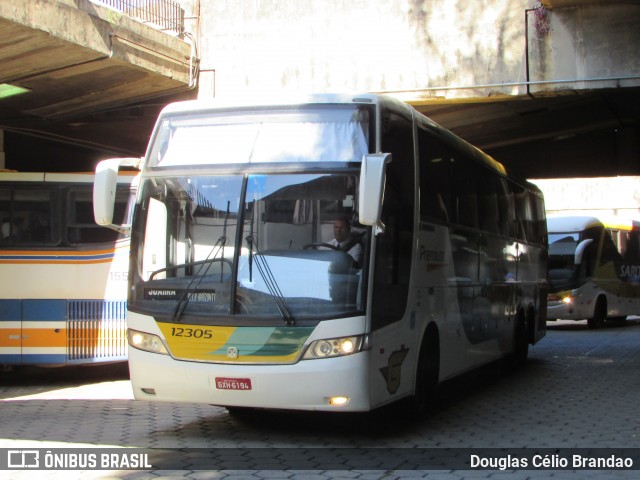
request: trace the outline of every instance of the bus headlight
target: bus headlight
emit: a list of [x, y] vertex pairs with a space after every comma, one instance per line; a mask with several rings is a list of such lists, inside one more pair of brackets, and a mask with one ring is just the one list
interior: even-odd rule
[[359, 352], [365, 349], [367, 344], [365, 336], [360, 335], [358, 336], [352, 336], [328, 339], [317, 340], [311, 343], [304, 354], [303, 359], [311, 359], [328, 358], [348, 355]]
[[129, 328], [127, 331], [128, 342], [131, 347], [148, 352], [168, 355], [168, 352], [161, 339], [161, 338], [156, 335], [138, 331]]
[[579, 290], [570, 290], [572, 291], [561, 292], [561, 300], [564, 304], [568, 305], [572, 304], [577, 297], [581, 295]]

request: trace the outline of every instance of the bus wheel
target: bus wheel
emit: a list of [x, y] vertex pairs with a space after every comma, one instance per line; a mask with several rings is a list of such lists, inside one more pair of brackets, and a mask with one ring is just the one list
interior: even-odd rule
[[416, 372], [415, 387], [414, 395], [410, 399], [411, 402], [410, 407], [413, 416], [421, 417], [426, 414], [429, 407], [434, 405], [439, 381], [440, 354], [439, 347], [439, 338], [436, 328], [428, 328], [422, 343], [420, 350]]
[[588, 319], [588, 327], [592, 329], [597, 329], [603, 327], [607, 312], [607, 306], [606, 299], [602, 297], [598, 297], [594, 310], [593, 318]]
[[256, 409], [251, 407], [226, 406], [225, 408], [229, 415], [237, 419], [246, 419], [250, 417], [256, 412]]
[[529, 344], [528, 331], [528, 325], [529, 319], [522, 313], [517, 316], [514, 337], [514, 343], [512, 357], [512, 364], [513, 368], [521, 368], [526, 364], [528, 357]]

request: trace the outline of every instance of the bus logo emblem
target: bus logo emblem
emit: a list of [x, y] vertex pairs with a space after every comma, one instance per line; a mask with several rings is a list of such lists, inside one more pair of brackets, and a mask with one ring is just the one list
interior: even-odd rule
[[228, 347], [227, 350], [227, 357], [233, 359], [237, 358], [238, 356], [238, 351], [237, 347]]
[[399, 387], [401, 382], [402, 364], [409, 350], [410, 349], [402, 347], [403, 349], [392, 352], [388, 360], [388, 365], [380, 369], [381, 372], [387, 384], [387, 389], [390, 394], [396, 393]]

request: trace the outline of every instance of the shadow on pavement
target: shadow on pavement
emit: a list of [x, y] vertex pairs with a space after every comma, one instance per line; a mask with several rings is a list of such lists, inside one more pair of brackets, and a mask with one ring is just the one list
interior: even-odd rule
[[0, 371], [0, 399], [15, 397], [15, 388], [22, 388], [35, 387], [30, 393], [41, 393], [62, 388], [73, 387], [97, 383], [129, 379], [128, 363], [124, 362], [117, 363], [81, 366], [44, 367], [28, 366], [17, 366], [5, 371]]

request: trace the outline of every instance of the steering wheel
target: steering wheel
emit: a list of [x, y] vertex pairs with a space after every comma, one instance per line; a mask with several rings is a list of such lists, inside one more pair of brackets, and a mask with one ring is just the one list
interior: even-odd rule
[[303, 246], [303, 249], [316, 248], [321, 247], [328, 248], [334, 250], [339, 250], [339, 247], [328, 243], [319, 242], [315, 242], [313, 243], [307, 244]]

